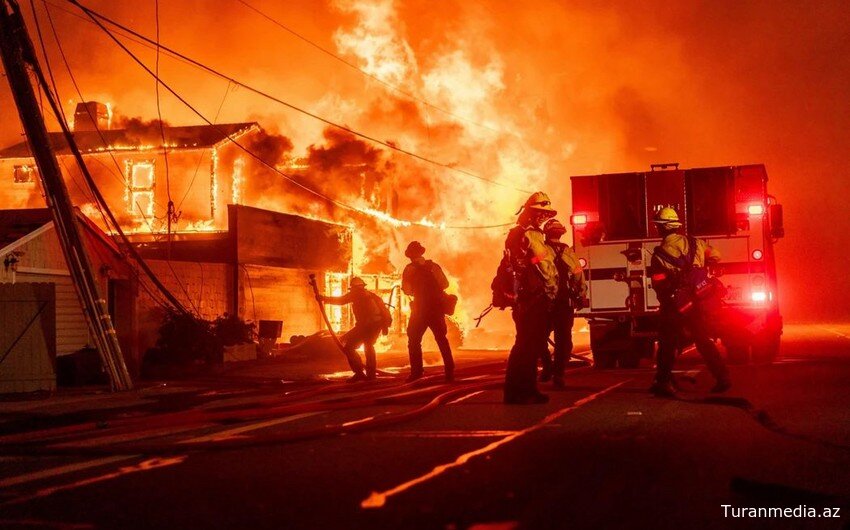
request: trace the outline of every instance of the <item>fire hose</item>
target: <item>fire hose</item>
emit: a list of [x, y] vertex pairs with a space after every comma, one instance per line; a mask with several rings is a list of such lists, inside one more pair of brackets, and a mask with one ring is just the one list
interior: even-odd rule
[[[140, 427], [149, 428], [173, 427], [214, 422], [222, 423], [254, 420], [286, 414], [293, 414], [324, 409], [329, 410], [339, 410], [371, 404], [363, 398], [379, 399], [391, 396], [401, 391], [408, 394], [407, 389], [419, 389], [426, 394], [440, 387], [424, 387], [433, 379], [427, 377], [414, 382], [380, 388], [376, 388], [371, 383], [334, 385], [291, 393], [279, 398], [263, 400], [249, 410], [228, 410], [213, 412], [195, 410], [164, 414], [156, 416], [146, 416], [107, 421], [91, 421], [60, 427], [3, 436], [0, 436], [0, 452], [10, 445], [38, 441], [43, 443], [78, 439], [93, 435], [102, 436], [131, 433]], [[319, 401], [298, 402], [294, 401], [327, 393], [347, 392], [361, 387], [370, 389], [352, 396], [332, 397]], [[502, 367], [503, 363], [489, 364], [473, 367], [476, 371], [485, 368]]]
[[309, 274], [309, 283], [313, 290], [323, 320], [335, 344], [343, 355], [346, 356], [345, 349], [335, 332], [331, 324], [324, 307], [318, 287], [315, 274]]
[[[248, 439], [241, 438], [216, 441], [203, 441], [183, 443], [128, 443], [101, 446], [64, 444], [60, 446], [54, 446], [30, 444], [19, 444], [0, 446], [0, 452], [4, 454], [48, 455], [100, 455], [133, 454], [155, 455], [180, 454], [193, 451], [226, 450], [299, 441], [340, 434], [358, 432], [377, 427], [400, 423], [424, 416], [457, 395], [499, 387], [501, 383], [501, 375], [494, 375], [483, 381], [454, 387], [433, 397], [426, 404], [405, 412], [385, 414], [352, 424], [337, 424], [291, 432], [260, 436]], [[424, 392], [443, 389], [446, 385], [436, 386], [368, 400], [357, 405], [376, 405], [408, 398]], [[338, 410], [345, 407], [325, 407], [317, 407], [317, 411]]]

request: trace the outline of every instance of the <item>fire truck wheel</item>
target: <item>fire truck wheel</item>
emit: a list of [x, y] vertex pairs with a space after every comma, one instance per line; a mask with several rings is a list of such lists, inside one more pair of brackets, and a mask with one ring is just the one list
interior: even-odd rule
[[611, 350], [593, 350], [592, 352], [594, 369], [612, 369], [616, 367], [618, 355], [617, 356], [617, 351]]
[[752, 348], [752, 361], [759, 364], [772, 362], [778, 356], [780, 347], [780, 339], [779, 335], [771, 334], [757, 337], [754, 341]]
[[643, 338], [635, 338], [631, 340], [631, 347], [626, 350], [620, 351], [618, 358], [619, 367], [625, 369], [635, 369], [639, 367], [641, 358], [651, 358], [654, 352], [654, 343], [652, 340]]
[[618, 358], [618, 364], [620, 368], [625, 369], [635, 369], [639, 367], [640, 361], [641, 356], [639, 352], [634, 349], [628, 349], [620, 352]]
[[723, 340], [723, 344], [725, 347], [727, 355], [727, 363], [734, 365], [743, 365], [748, 363], [749, 359], [749, 345], [744, 341], [734, 340]]

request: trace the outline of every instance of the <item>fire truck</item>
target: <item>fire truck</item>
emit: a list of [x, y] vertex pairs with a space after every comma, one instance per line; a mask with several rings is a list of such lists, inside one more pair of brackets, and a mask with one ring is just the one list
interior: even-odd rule
[[774, 244], [784, 235], [782, 207], [767, 191], [768, 177], [764, 165], [752, 165], [681, 169], [675, 164], [654, 164], [649, 171], [571, 177], [573, 214], [570, 218], [576, 252], [584, 269], [589, 288], [589, 305], [576, 314], [588, 320], [594, 365], [600, 368], [636, 368], [642, 358], [653, 355], [658, 335], [658, 300], [647, 271], [655, 247], [660, 244], [660, 236], [651, 220], [659, 209], [670, 206], [677, 210], [688, 234], [704, 239], [721, 253], [721, 262], [711, 271], [726, 287], [723, 308], [712, 333], [725, 346], [729, 363], [768, 362], [778, 354], [783, 322], [779, 310]]

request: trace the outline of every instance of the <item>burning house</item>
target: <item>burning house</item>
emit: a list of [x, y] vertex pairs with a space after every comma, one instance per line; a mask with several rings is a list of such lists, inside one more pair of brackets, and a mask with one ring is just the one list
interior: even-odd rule
[[[252, 135], [260, 135], [260, 125], [252, 122], [215, 125], [173, 127], [155, 121], [147, 122], [135, 118], [112, 121], [108, 106], [95, 102], [79, 103], [74, 116], [74, 138], [101, 193], [106, 197], [125, 231], [164, 231], [169, 223], [169, 202], [173, 203], [172, 230], [193, 230], [223, 226], [226, 221], [225, 204], [242, 204], [246, 198], [243, 192], [243, 174], [248, 171], [246, 156], [235, 142], [250, 143]], [[9, 208], [40, 207], [43, 203], [37, 171], [27, 141], [0, 150], [0, 178], [9, 183], [0, 187], [0, 203]], [[57, 132], [48, 136], [60, 163], [73, 203], [81, 206], [90, 217], [98, 219], [89, 194], [63, 135]]]
[[[331, 129], [324, 131], [324, 143], [310, 145], [303, 157], [293, 156], [293, 145], [287, 137], [268, 133], [255, 122], [176, 127], [161, 122], [113, 116], [108, 106], [94, 102], [78, 104], [73, 121], [73, 136], [93, 179], [120, 225], [161, 283], [191, 312], [209, 321], [226, 313], [256, 322], [262, 320], [283, 321], [283, 338], [314, 333], [323, 327], [306, 278], [315, 272], [326, 295], [337, 295], [347, 290], [351, 274], [357, 274], [393, 308], [395, 334], [404, 333], [410, 303], [400, 291], [396, 253], [400, 244], [396, 230], [411, 225], [394, 217], [399, 206], [395, 163], [381, 151], [344, 132]], [[27, 141], [0, 150], [0, 179], [7, 179], [8, 185], [0, 186], [0, 204], [7, 208], [39, 208], [44, 204], [41, 182]], [[48, 133], [73, 203], [109, 238], [110, 232], [62, 133]], [[135, 298], [131, 369], [139, 367], [143, 353], [154, 344], [164, 311], [153, 290], [141, 277]], [[352, 318], [348, 307], [328, 307], [329, 319], [336, 330], [349, 328]], [[344, 196], [355, 208], [322, 197]], [[423, 218], [421, 226], [433, 226]]]
[[[253, 155], [262, 151], [272, 163], [279, 160], [286, 144], [262, 131], [256, 123], [174, 127], [132, 119], [112, 124], [108, 107], [94, 102], [77, 106], [74, 136], [95, 182], [135, 247], [161, 282], [185, 307], [202, 318], [213, 319], [227, 312], [248, 320], [282, 320], [284, 336], [315, 333], [322, 325], [306, 276], [316, 272], [323, 288], [330, 292], [345, 288], [352, 268], [352, 229], [346, 225], [240, 205], [262, 203], [263, 186], [246, 186], [246, 176], [269, 164]], [[36, 281], [54, 282], [69, 316], [57, 320], [57, 354], [62, 356], [92, 345], [57, 242], [41, 244], [37, 253], [28, 252], [33, 230], [42, 235], [51, 221], [43, 199], [38, 172], [26, 141], [0, 151], [0, 178], [8, 178], [8, 184], [0, 187], [0, 200], [7, 218], [34, 217], [32, 231], [4, 225], [5, 257], [16, 261], [20, 252], [24, 260], [41, 259], [43, 269], [56, 272], [57, 277], [29, 278], [30, 265], [23, 265], [20, 275], [6, 274], [2, 281], [25, 283]], [[50, 133], [50, 140], [74, 204], [81, 205], [80, 219], [94, 238], [107, 246], [115, 262], [102, 270], [125, 270], [124, 277], [138, 279], [138, 272], [122, 258], [102, 220], [62, 134]], [[132, 370], [140, 365], [143, 352], [154, 343], [164, 310], [155, 296], [140, 278], [132, 294], [132, 327], [126, 333], [125, 355]], [[114, 278], [101, 288], [114, 295]], [[334, 324], [344, 325], [345, 315], [339, 313]], [[249, 156], [240, 146], [252, 145]], [[64, 322], [75, 328], [63, 330]]]

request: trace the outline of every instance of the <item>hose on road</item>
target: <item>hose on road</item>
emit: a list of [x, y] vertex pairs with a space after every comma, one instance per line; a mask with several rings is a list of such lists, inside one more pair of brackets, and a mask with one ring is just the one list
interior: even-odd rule
[[445, 390], [445, 385], [409, 391], [398, 394], [363, 400], [372, 405], [408, 399], [426, 391], [443, 390], [423, 405], [404, 412], [385, 414], [354, 423], [329, 425], [297, 431], [261, 435], [249, 438], [236, 438], [217, 441], [206, 441], [179, 443], [172, 442], [162, 443], [128, 443], [94, 446], [12, 444], [0, 446], [0, 453], [5, 454], [84, 456], [123, 455], [169, 455], [200, 451], [217, 451], [294, 442], [329, 436], [359, 432], [379, 427], [401, 423], [422, 417], [432, 412], [455, 397], [472, 392], [498, 388], [502, 385], [500, 375], [494, 375], [480, 382], [458, 386]]

